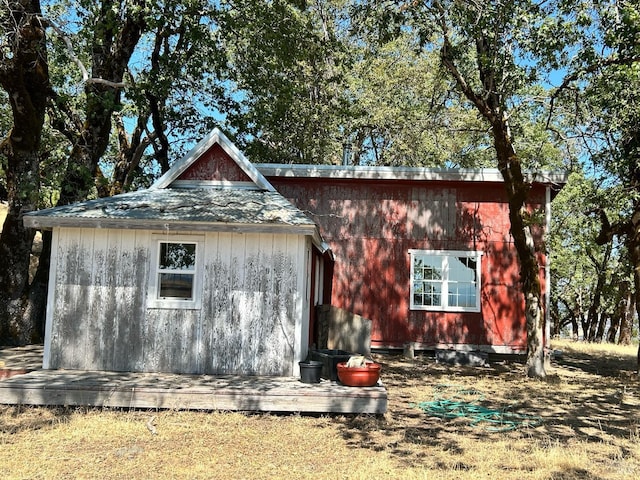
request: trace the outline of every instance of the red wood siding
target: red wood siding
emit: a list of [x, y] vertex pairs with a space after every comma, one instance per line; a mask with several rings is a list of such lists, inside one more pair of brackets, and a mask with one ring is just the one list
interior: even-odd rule
[[[348, 180], [320, 178], [268, 177], [275, 188], [316, 221], [335, 255], [331, 303], [372, 320], [372, 346], [401, 346], [406, 342], [418, 342], [425, 345], [448, 344], [464, 344], [501, 346], [520, 351], [526, 347], [526, 333], [516, 254], [509, 231], [510, 225], [503, 187], [501, 183], [386, 181]], [[410, 249], [449, 250], [479, 250], [484, 252], [482, 260], [481, 313], [451, 313], [410, 310]], [[531, 193], [533, 208], [544, 208], [544, 186], [535, 186]], [[544, 286], [544, 255], [540, 255], [540, 278]], [[538, 229], [537, 236], [540, 241], [542, 229]]]
[[216, 143], [186, 170], [179, 176], [178, 180], [197, 180], [212, 181], [249, 182], [253, 181], [248, 176], [229, 156], [220, 145]]

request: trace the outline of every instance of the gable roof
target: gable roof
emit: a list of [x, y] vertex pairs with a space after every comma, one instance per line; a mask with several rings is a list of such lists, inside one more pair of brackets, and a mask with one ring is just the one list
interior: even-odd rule
[[146, 229], [169, 231], [217, 231], [283, 233], [309, 235], [321, 250], [325, 250], [316, 224], [300, 210], [279, 193], [230, 141], [220, 130], [215, 129], [148, 189], [27, 213], [24, 217], [25, 227], [44, 229], [57, 227], [120, 228]]
[[[206, 136], [169, 170], [150, 187], [151, 190], [171, 187], [188, 186], [212, 186], [224, 188], [255, 188], [275, 192], [275, 188], [268, 182], [264, 176], [219, 129], [215, 128]], [[194, 179], [189, 177], [189, 171], [194, 169], [197, 163], [204, 163], [210, 160], [205, 156], [215, 145], [219, 146], [240, 170], [251, 182], [244, 181], [240, 178], [222, 178]]]

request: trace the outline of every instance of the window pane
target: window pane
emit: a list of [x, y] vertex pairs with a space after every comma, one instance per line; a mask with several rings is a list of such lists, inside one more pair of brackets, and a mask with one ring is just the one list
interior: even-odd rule
[[424, 287], [426, 291], [423, 305], [430, 306], [442, 306], [442, 285], [438, 283], [431, 283]]
[[442, 289], [441, 285], [427, 282], [421, 283], [414, 283], [413, 294], [413, 303], [417, 306], [441, 306], [442, 298]]
[[449, 257], [449, 281], [460, 282], [476, 282], [476, 260], [468, 257]]
[[423, 255], [414, 257], [414, 280], [442, 280], [442, 256]]
[[193, 286], [194, 276], [190, 274], [161, 273], [159, 276], [159, 296], [162, 298], [175, 298], [189, 300], [193, 299]]
[[423, 280], [423, 270], [421, 265], [419, 266], [418, 266], [414, 264], [414, 280]]
[[423, 256], [424, 268], [424, 273], [425, 279], [430, 280], [436, 280], [440, 281], [443, 279], [442, 260], [442, 256]]
[[432, 255], [417, 255], [414, 257], [413, 270], [413, 303], [417, 306], [442, 306], [442, 281], [443, 277], [442, 260], [442, 256]]
[[451, 283], [449, 286], [448, 305], [454, 307], [468, 307], [472, 308], [476, 306], [476, 288], [475, 284], [465, 283], [459, 283], [455, 284]]
[[162, 242], [160, 245], [159, 269], [176, 270], [195, 270], [196, 243], [176, 243]]
[[449, 257], [449, 280], [448, 291], [449, 289], [448, 302], [449, 306], [454, 307], [459, 307], [472, 308], [476, 306], [477, 285], [476, 278], [476, 269], [477, 259], [469, 257]]

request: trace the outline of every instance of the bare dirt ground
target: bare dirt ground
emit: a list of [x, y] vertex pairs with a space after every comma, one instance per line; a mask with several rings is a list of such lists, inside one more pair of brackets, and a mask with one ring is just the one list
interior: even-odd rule
[[[389, 411], [384, 416], [302, 416], [220, 412], [138, 411], [0, 406], [0, 460], [4, 478], [315, 478], [464, 479], [468, 478], [525, 479], [628, 479], [640, 476], [640, 384], [635, 369], [636, 347], [587, 346], [566, 342], [553, 344], [564, 351], [543, 381], [524, 378], [522, 365], [516, 362], [492, 362], [490, 367], [462, 367], [439, 364], [425, 355], [411, 361], [398, 356], [376, 356], [383, 367], [382, 378], [389, 391]], [[419, 407], [436, 404], [471, 406], [473, 410], [443, 418]], [[477, 411], [497, 411], [516, 419], [513, 425], [478, 421]]]

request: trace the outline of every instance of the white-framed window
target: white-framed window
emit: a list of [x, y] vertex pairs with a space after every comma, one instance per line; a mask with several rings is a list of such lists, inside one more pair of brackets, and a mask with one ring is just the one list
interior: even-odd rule
[[153, 308], [177, 308], [196, 309], [201, 307], [202, 271], [202, 261], [204, 246], [204, 237], [198, 236], [178, 236], [154, 235], [151, 256], [151, 264], [149, 288], [149, 306]]
[[476, 251], [437, 251], [409, 249], [411, 268], [410, 309], [417, 310], [468, 312], [480, 312], [481, 263], [482, 252]]

